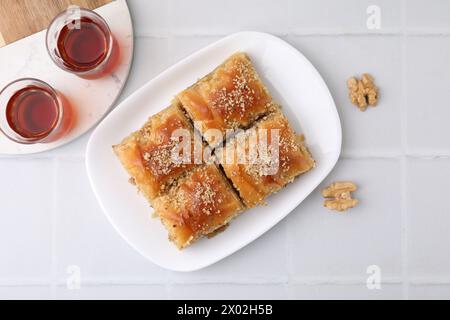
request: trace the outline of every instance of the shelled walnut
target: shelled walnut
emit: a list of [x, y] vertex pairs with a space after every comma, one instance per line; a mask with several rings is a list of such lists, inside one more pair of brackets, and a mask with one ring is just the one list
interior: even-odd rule
[[357, 79], [356, 77], [351, 77], [347, 82], [347, 86], [349, 90], [349, 97], [352, 103], [358, 107], [361, 111], [365, 111], [367, 109], [368, 105], [372, 106], [376, 106], [378, 98], [379, 93], [379, 89], [375, 86], [374, 82], [374, 78], [368, 73], [364, 73], [361, 79]]
[[325, 199], [324, 202], [324, 206], [332, 210], [336, 210], [341, 212], [354, 207], [358, 204], [358, 200], [352, 198], [351, 193], [357, 190], [357, 186], [351, 182], [335, 182], [328, 187], [322, 190], [322, 194]]

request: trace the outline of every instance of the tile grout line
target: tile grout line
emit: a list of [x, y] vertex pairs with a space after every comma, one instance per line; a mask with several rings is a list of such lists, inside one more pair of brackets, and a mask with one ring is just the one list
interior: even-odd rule
[[[286, 285], [288, 289], [292, 283], [292, 278], [294, 274], [293, 253], [293, 247], [291, 244], [291, 231], [290, 224], [285, 221], [286, 225], [285, 232], [286, 232], [285, 237], [286, 261], [285, 259], [286, 266], [286, 270], [287, 274], [286, 279]], [[286, 216], [286, 220], [290, 218]]]
[[407, 70], [406, 51], [406, 4], [405, 0], [402, 0], [401, 5], [401, 22], [402, 26], [401, 47], [401, 66], [402, 100], [400, 113], [401, 115], [401, 135], [402, 155], [400, 159], [401, 172], [400, 175], [401, 179], [400, 183], [401, 195], [401, 249], [402, 255], [401, 259], [402, 263], [401, 267], [402, 273], [402, 293], [403, 299], [407, 300], [409, 297], [408, 263], [408, 236], [407, 203], [406, 199], [407, 195], [407, 106], [407, 86], [406, 82], [407, 78], [406, 74]]
[[[291, 236], [292, 230], [291, 224], [286, 221], [290, 218], [289, 214], [284, 221], [286, 225], [285, 245], [286, 253], [286, 268], [287, 274], [285, 286], [286, 294], [286, 298], [290, 299], [291, 292], [290, 288], [294, 283], [295, 274], [294, 259], [294, 247], [292, 244], [293, 237]], [[293, 11], [293, 0], [287, 0], [288, 12], [288, 16], [287, 33], [284, 40], [287, 41], [289, 37], [293, 35], [294, 27], [294, 17], [292, 13]]]
[[[440, 37], [450, 37], [450, 30], [408, 31], [367, 32], [357, 32], [349, 30], [347, 31], [335, 31], [331, 29], [324, 30], [316, 29], [309, 30], [305, 29], [306, 30], [293, 30], [288, 32], [278, 33], [273, 33], [274, 35], [282, 38], [287, 36], [300, 37], [312, 37], [310, 36], [325, 37], [329, 36], [338, 37], [362, 37], [360, 36], [377, 37], [396, 36], [401, 37], [404, 35], [415, 37], [431, 36]], [[224, 37], [236, 32], [245, 31], [245, 29], [239, 31], [221, 32], [175, 32], [169, 29], [168, 33], [137, 32], [134, 38], [145, 38], [164, 39], [172, 36], [182, 38], [207, 37]]]
[[[367, 278], [364, 276], [341, 276], [337, 277], [311, 276], [300, 276], [292, 279], [292, 284], [297, 284], [310, 286], [323, 285], [362, 285], [365, 287], [367, 283]], [[402, 277], [391, 276], [389, 277], [383, 277], [382, 284], [402, 284]]]
[[294, 30], [293, 25], [294, 27], [294, 17], [292, 13], [293, 13], [293, 1], [296, 1], [294, 0], [288, 0], [287, 2], [288, 16], [287, 31], [285, 36], [288, 37], [292, 35]]
[[[336, 277], [324, 277], [320, 276], [314, 277], [300, 277], [292, 277], [289, 283], [282, 278], [269, 281], [261, 281], [261, 278], [236, 280], [219, 280], [208, 279], [189, 281], [175, 281], [171, 282], [172, 285], [179, 286], [212, 285], [258, 285], [262, 286], [285, 285], [301, 285], [313, 287], [320, 285], [365, 285], [367, 280], [363, 277], [340, 276]], [[84, 281], [84, 287], [91, 287], [126, 286], [158, 286], [165, 287], [166, 281], [148, 281], [144, 279], [128, 280], [122, 280], [116, 279], [103, 281], [90, 279]], [[450, 285], [450, 278], [442, 276], [443, 277], [419, 277], [408, 280], [408, 284], [427, 286], [432, 285], [439, 285], [446, 286]], [[0, 281], [0, 288], [5, 287], [18, 287], [16, 288], [36, 287], [49, 288], [48, 281], [15, 281]], [[403, 284], [403, 277], [385, 277], [382, 284]], [[64, 280], [54, 282], [55, 288], [67, 285]]]
[[[285, 288], [286, 286], [286, 296], [289, 300], [290, 291], [289, 289], [292, 284], [292, 279], [294, 276], [295, 270], [294, 272], [293, 251], [293, 247], [291, 244], [291, 228], [289, 223], [287, 223], [287, 219], [289, 219], [289, 214], [284, 221], [286, 224], [285, 232], [286, 232], [285, 236], [285, 240], [286, 260], [285, 259], [286, 266], [286, 270], [287, 274]], [[288, 17], [287, 30], [286, 39], [292, 34], [293, 26], [292, 3], [293, 0], [287, 0], [288, 12]]]
[[57, 200], [57, 187], [59, 168], [59, 162], [57, 157], [53, 157], [53, 186], [52, 184], [53, 191], [52, 204], [51, 227], [51, 272], [50, 293], [52, 299], [56, 299], [56, 289], [57, 285], [56, 276], [56, 232], [56, 222]]
[[[172, 59], [173, 45], [173, 36], [174, 38], [173, 29], [172, 31], [173, 27], [172, 20], [169, 19], [169, 22], [167, 26], [167, 41], [168, 57], [167, 57], [169, 65], [172, 64]], [[168, 0], [167, 3], [167, 9], [168, 15], [169, 17], [172, 10], [172, 0]]]
[[402, 259], [401, 257], [402, 265], [401, 267], [402, 271], [402, 293], [404, 299], [408, 299], [409, 295], [409, 290], [408, 267], [408, 230], [407, 207], [407, 203], [406, 199], [407, 193], [407, 161], [405, 156], [401, 160], [401, 171], [400, 175], [401, 179], [401, 217], [401, 243]]
[[[167, 64], [169, 65], [173, 64], [172, 63], [173, 41], [173, 32], [172, 34], [173, 23], [171, 19], [170, 18], [167, 27]], [[164, 294], [166, 299], [168, 300], [171, 298], [172, 294], [172, 285], [170, 277], [170, 273], [166, 270], [165, 274], [164, 289]], [[168, 0], [166, 3], [167, 16], [170, 17], [171, 15], [173, 2], [172, 0]]]

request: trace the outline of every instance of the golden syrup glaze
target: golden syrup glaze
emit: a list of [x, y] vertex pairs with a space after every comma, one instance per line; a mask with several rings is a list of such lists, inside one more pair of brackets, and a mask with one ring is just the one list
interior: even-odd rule
[[268, 144], [271, 144], [271, 129], [279, 129], [279, 158], [278, 169], [275, 174], [267, 175], [263, 174], [264, 161], [260, 164], [242, 164], [237, 162], [236, 156], [231, 163], [224, 162], [223, 156], [221, 159], [225, 172], [238, 190], [245, 204], [249, 207], [264, 203], [264, 199], [269, 195], [279, 190], [294, 179], [298, 175], [311, 169], [314, 165], [314, 161], [307, 150], [299, 141], [296, 135], [290, 126], [288, 121], [281, 111], [277, 110], [271, 114], [261, 119], [256, 125], [254, 130], [240, 133], [246, 135], [244, 140], [239, 140], [237, 136], [224, 148], [236, 148], [238, 141], [245, 143], [244, 148], [248, 153], [249, 149], [249, 141], [252, 139], [250, 135], [256, 135], [259, 140], [259, 129], [266, 129]]
[[[150, 201], [166, 189], [176, 178], [195, 165], [193, 157], [194, 147], [194, 138], [192, 126], [176, 104], [165, 109], [159, 113], [151, 117], [142, 128], [124, 140], [121, 144], [113, 147], [116, 153], [132, 178], [134, 178], [139, 189], [147, 191], [143, 193], [148, 197]], [[191, 159], [190, 163], [177, 163], [172, 160], [172, 152], [178, 143], [182, 143], [182, 137], [177, 141], [172, 139], [172, 133], [178, 129], [186, 129], [190, 131], [191, 145]]]
[[179, 181], [176, 187], [171, 188], [168, 194], [155, 200], [155, 210], [169, 229], [170, 237], [179, 247], [183, 247], [190, 241], [209, 234], [227, 223], [244, 208], [239, 199], [215, 164], [211, 164], [202, 166], [191, 171]]
[[272, 103], [272, 99], [268, 91], [259, 78], [248, 56], [243, 53], [237, 53], [233, 55], [214, 71], [191, 87], [180, 93], [178, 96], [183, 106], [194, 121], [203, 121], [202, 126], [199, 130], [203, 133], [208, 129], [219, 129], [224, 135], [227, 128], [228, 129], [246, 128], [256, 119], [265, 113]]

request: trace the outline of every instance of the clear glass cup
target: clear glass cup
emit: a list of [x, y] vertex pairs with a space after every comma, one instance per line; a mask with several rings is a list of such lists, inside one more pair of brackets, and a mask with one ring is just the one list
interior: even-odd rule
[[55, 141], [64, 135], [71, 127], [73, 120], [72, 111], [70, 106], [64, 96], [55, 90], [47, 83], [38, 79], [30, 78], [23, 78], [10, 83], [0, 91], [0, 131], [8, 138], [18, 143], [24, 144], [47, 143]]
[[87, 79], [98, 78], [110, 73], [117, 63], [118, 57], [118, 46], [107, 23], [100, 15], [93, 11], [75, 6], [70, 6], [69, 8], [58, 15], [54, 19], [47, 30], [46, 39], [47, 51], [51, 58], [57, 66], [66, 71]]

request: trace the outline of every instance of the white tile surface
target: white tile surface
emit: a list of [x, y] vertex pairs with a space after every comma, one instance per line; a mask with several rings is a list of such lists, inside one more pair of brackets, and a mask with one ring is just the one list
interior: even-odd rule
[[119, 103], [150, 80], [169, 67], [168, 38], [138, 37], [135, 42], [135, 53], [132, 67], [128, 81], [121, 96], [118, 101]]
[[450, 32], [450, 1], [446, 0], [432, 0], [428, 1], [420, 0], [405, 0], [406, 21], [406, 25], [409, 31], [418, 31], [425, 32], [423, 31], [434, 32]]
[[[323, 184], [281, 224], [244, 249], [211, 267], [191, 274], [181, 274], [164, 271], [142, 258], [121, 239], [105, 219], [88, 185], [84, 165], [84, 151], [90, 133], [64, 147], [48, 153], [26, 157], [0, 158], [0, 299], [24, 298], [101, 299], [163, 299], [168, 298], [249, 299], [313, 298], [342, 299], [450, 298], [450, 259], [448, 253], [450, 218], [449, 184], [450, 178], [449, 76], [450, 64], [450, 2], [446, 0], [383, 0], [379, 1], [289, 0], [210, 1], [206, 0], [129, 0], [136, 34], [135, 59], [128, 83], [119, 101], [123, 100], [152, 78], [183, 57], [231, 32], [252, 29], [281, 35], [305, 54], [317, 68], [329, 86], [337, 105], [343, 124], [343, 159]], [[322, 209], [321, 186], [340, 179], [356, 181], [360, 187], [356, 195], [362, 204], [342, 215]], [[379, 105], [362, 113], [349, 103], [345, 80], [363, 72], [371, 72], [381, 90]], [[381, 266], [382, 290], [368, 290], [365, 286], [367, 266], [372, 264]], [[67, 265], [81, 266], [82, 290], [68, 290], [65, 286]], [[378, 5], [381, 10], [381, 30], [367, 30], [368, 5]]]
[[268, 31], [279, 34], [287, 33], [288, 29], [288, 24], [287, 9], [289, 4], [288, 0], [275, 1], [269, 0], [248, 0], [244, 1], [238, 0], [219, 1], [201, 0], [193, 0], [189, 1], [179, 0], [170, 0], [172, 32], [176, 34], [224, 34], [232, 32], [245, 30], [264, 31]]
[[83, 286], [79, 289], [75, 290], [71, 290], [63, 286], [58, 286], [55, 291], [55, 298], [58, 299], [81, 300], [153, 300], [162, 300], [167, 299], [167, 288], [163, 285], [104, 285], [100, 286]]
[[446, 300], [450, 299], [450, 284], [429, 284], [427, 285], [411, 285], [409, 288], [409, 298], [415, 300]]
[[[213, 265], [205, 269], [190, 273], [181, 273], [171, 272], [169, 277], [171, 282], [195, 283], [196, 282], [223, 282], [230, 283], [243, 282], [256, 283], [260, 282], [265, 283], [287, 281], [288, 277], [287, 262], [287, 230], [285, 223], [280, 223], [258, 239], [241, 250], [220, 262]], [[238, 224], [238, 221], [233, 222]]]
[[[399, 77], [401, 70], [401, 45], [399, 37], [393, 36], [305, 36], [301, 37], [288, 37], [288, 41], [298, 49], [311, 61], [321, 74], [330, 89], [338, 109], [343, 129], [343, 154], [360, 155], [394, 154], [400, 151], [401, 140], [400, 119], [402, 86]], [[369, 72], [374, 76], [375, 82], [380, 89], [380, 98], [377, 107], [362, 112], [349, 101], [346, 80], [352, 76], [359, 76], [365, 72]]]
[[52, 298], [50, 286], [0, 286], [0, 300], [35, 300], [50, 299]]
[[82, 284], [95, 282], [108, 283], [164, 282], [166, 278], [167, 272], [148, 261], [130, 248], [126, 242], [122, 240], [105, 218], [92, 192], [85, 172], [84, 161], [72, 160], [60, 160], [58, 164], [56, 218], [55, 253], [56, 259], [55, 276], [58, 283], [65, 283], [69, 275], [67, 268], [72, 265], [80, 267]]
[[[292, 32], [298, 33], [376, 33], [399, 32], [401, 25], [401, 0], [383, 0], [379, 1], [363, 0], [346, 0], [342, 1], [322, 0], [311, 1], [305, 0], [291, 0], [292, 4], [290, 11], [290, 16], [292, 27]], [[372, 9], [367, 13], [368, 8], [373, 5], [378, 6], [380, 11], [380, 29], [369, 29], [367, 26], [367, 20], [372, 14]]]
[[94, 128], [93, 128], [69, 144], [60, 147], [44, 153], [47, 156], [53, 156], [74, 157], [84, 157], [88, 140], [89, 140], [90, 134], [93, 132]]
[[[408, 151], [412, 153], [433, 154], [440, 153], [450, 155], [450, 127], [448, 119], [450, 118], [450, 108], [447, 107], [450, 100], [450, 92], [448, 84], [450, 83], [450, 36], [416, 36], [407, 38], [406, 70], [407, 110], [407, 143]], [[448, 15], [450, 20], [450, 11]]]
[[[401, 239], [400, 180], [399, 171], [401, 166], [397, 160], [341, 160], [325, 182], [293, 212], [288, 216], [287, 221], [290, 231], [290, 246], [292, 262], [292, 276], [296, 279], [305, 280], [336, 279], [360, 279], [364, 281], [368, 276], [366, 272], [369, 265], [378, 265], [381, 269], [381, 278], [400, 278]], [[321, 189], [334, 181], [353, 181], [360, 187], [354, 195], [360, 202], [358, 206], [344, 213], [336, 213], [323, 207], [323, 199], [320, 193]]]
[[291, 285], [289, 288], [289, 299], [312, 300], [317, 299], [334, 300], [361, 299], [365, 300], [367, 299], [374, 300], [378, 299], [382, 300], [391, 299], [402, 299], [402, 292], [401, 285], [397, 284], [381, 284], [381, 288], [369, 290], [364, 283], [362, 284], [339, 284], [295, 285]]
[[235, 300], [246, 300], [250, 299], [261, 300], [272, 300], [287, 299], [288, 293], [286, 286], [284, 284], [272, 285], [266, 285], [248, 284], [244, 285], [234, 284], [198, 284], [194, 285], [173, 285], [169, 287], [169, 299], [182, 300], [195, 299], [224, 300], [232, 299]]
[[173, 64], [202, 48], [222, 38], [221, 36], [175, 36], [171, 38], [169, 43], [170, 63]]
[[409, 273], [411, 278], [450, 278], [450, 256], [449, 252], [450, 236], [449, 228], [450, 224], [450, 202], [448, 198], [450, 187], [450, 159], [420, 160], [412, 159], [408, 161], [407, 194], [408, 228], [408, 243]]
[[169, 0], [128, 0], [127, 2], [132, 15], [135, 35], [140, 36], [164, 36], [168, 34], [169, 30], [169, 24], [172, 19], [169, 14]]
[[1, 219], [0, 228], [0, 283], [12, 284], [27, 281], [31, 283], [49, 283], [51, 268], [51, 229], [54, 195], [54, 170], [52, 164], [53, 160], [35, 158], [30, 160], [24, 157], [19, 159], [0, 159], [0, 170]]

